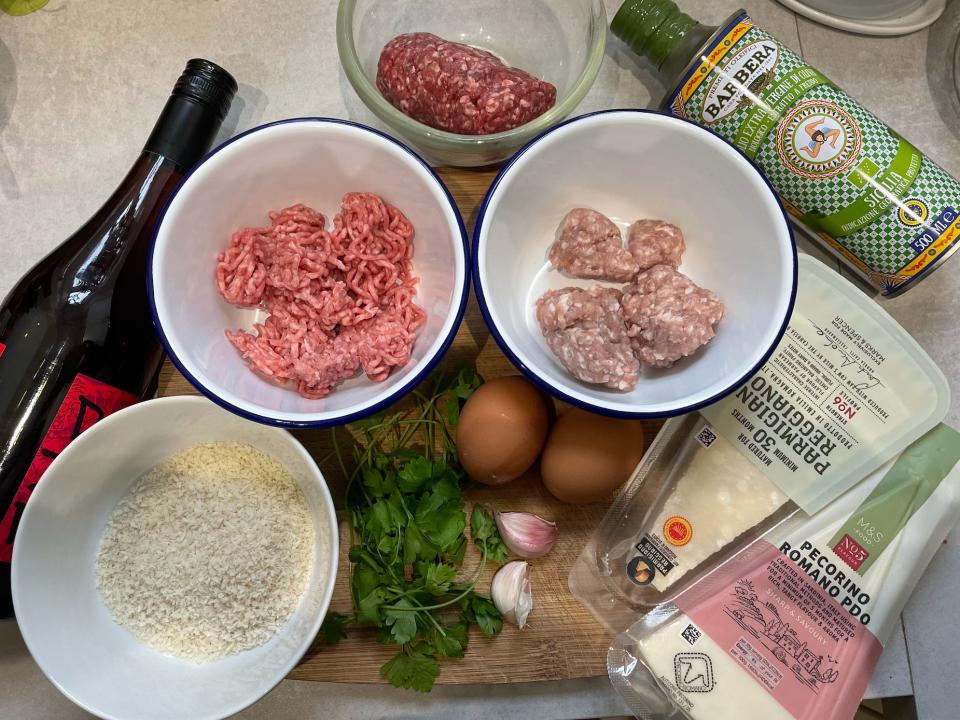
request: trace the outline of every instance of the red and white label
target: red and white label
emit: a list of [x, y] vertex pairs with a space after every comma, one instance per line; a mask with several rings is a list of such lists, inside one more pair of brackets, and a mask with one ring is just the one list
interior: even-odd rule
[[5, 344], [1, 342], [0, 343], [0, 357], [2, 357], [6, 348]]
[[72, 440], [101, 419], [138, 401], [136, 396], [79, 373], [71, 385], [19, 487], [11, 503], [0, 521], [0, 562], [11, 563], [13, 544], [20, 518], [33, 490], [48, 467]]
[[859, 569], [869, 556], [869, 552], [848, 534], [845, 534], [833, 549], [836, 555], [850, 567], [855, 570]]

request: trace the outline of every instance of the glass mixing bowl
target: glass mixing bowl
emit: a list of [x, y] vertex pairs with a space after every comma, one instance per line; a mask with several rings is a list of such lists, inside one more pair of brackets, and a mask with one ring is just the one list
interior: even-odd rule
[[[608, 23], [602, 0], [472, 0], [468, 3], [445, 0], [340, 0], [337, 21], [338, 54], [351, 85], [368, 108], [402, 138], [419, 149], [433, 162], [463, 167], [489, 165], [503, 160], [532, 138], [565, 118], [585, 96], [597, 76], [603, 57]], [[413, 32], [430, 32], [448, 40], [469, 44], [490, 51], [508, 63], [557, 86], [557, 102], [550, 110], [528, 123], [508, 131], [487, 135], [462, 135], [434, 129], [403, 114], [383, 97], [375, 85], [379, 55], [385, 44], [398, 35]]]

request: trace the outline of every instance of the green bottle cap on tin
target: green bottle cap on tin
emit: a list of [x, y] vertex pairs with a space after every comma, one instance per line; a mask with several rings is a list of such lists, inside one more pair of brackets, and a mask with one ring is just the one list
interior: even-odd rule
[[648, 58], [659, 69], [677, 46], [697, 22], [679, 10], [676, 4], [670, 0], [626, 0], [615, 16], [611, 24], [611, 31], [635, 52]]

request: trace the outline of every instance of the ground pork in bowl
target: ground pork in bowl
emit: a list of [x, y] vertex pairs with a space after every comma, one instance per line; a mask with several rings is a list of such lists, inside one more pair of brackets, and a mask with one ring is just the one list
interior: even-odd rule
[[258, 422], [297, 427], [338, 425], [372, 414], [408, 393], [437, 363], [457, 332], [467, 298], [466, 235], [459, 212], [441, 180], [415, 153], [391, 138], [365, 126], [334, 119], [304, 118], [277, 122], [249, 130], [214, 150], [188, 175], [174, 193], [157, 226], [150, 261], [150, 294], [155, 322], [170, 358], [194, 386], [221, 406]]
[[667, 417], [696, 410], [732, 392], [761, 367], [782, 338], [793, 307], [797, 283], [796, 246], [785, 211], [764, 176], [748, 158], [717, 135], [690, 122], [650, 111], [612, 109], [575, 118], [547, 131], [516, 154], [497, 175], [481, 205], [475, 229], [472, 258], [476, 296], [493, 337], [518, 368], [554, 396], [588, 410], [623, 417]]

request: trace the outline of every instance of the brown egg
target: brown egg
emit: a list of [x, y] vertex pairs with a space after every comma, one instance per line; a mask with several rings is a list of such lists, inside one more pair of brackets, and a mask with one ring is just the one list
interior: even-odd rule
[[548, 427], [548, 410], [545, 398], [530, 382], [521, 377], [512, 376], [492, 380], [483, 384], [468, 399], [461, 413], [457, 429], [457, 445], [460, 462], [469, 476], [479, 482], [492, 485], [502, 484], [518, 477], [534, 464], [543, 447]]
[[541, 474], [546, 489], [559, 500], [570, 503], [583, 504], [604, 500], [617, 488], [627, 480], [639, 463], [644, 449], [644, 436], [641, 421], [617, 419], [594, 414], [578, 409], [570, 409], [558, 418], [548, 438], [541, 460]]

